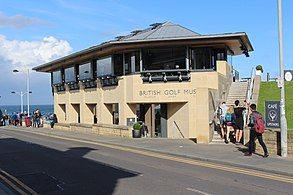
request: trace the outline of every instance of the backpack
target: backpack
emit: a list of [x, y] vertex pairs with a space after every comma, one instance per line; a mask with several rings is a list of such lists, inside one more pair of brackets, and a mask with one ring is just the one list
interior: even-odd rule
[[232, 122], [233, 121], [233, 117], [232, 113], [226, 113], [225, 117], [225, 121], [228, 122]]
[[263, 118], [261, 114], [257, 113], [255, 115], [254, 113], [255, 121], [254, 128], [257, 133], [263, 134], [265, 130], [265, 123]]
[[223, 112], [222, 109], [223, 108], [218, 107], [217, 112], [217, 116], [221, 116]]

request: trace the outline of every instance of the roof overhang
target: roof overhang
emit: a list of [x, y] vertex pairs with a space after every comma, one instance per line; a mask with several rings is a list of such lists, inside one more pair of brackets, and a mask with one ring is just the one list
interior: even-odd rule
[[55, 60], [41, 65], [32, 69], [40, 72], [51, 72], [58, 69], [70, 66], [74, 64], [78, 64], [89, 61], [98, 57], [108, 55], [119, 52], [127, 50], [137, 49], [149, 47], [170, 46], [203, 46], [224, 45], [228, 47], [232, 55], [239, 55], [243, 54], [247, 55], [249, 52], [253, 51], [253, 48], [246, 33], [242, 32], [238, 33], [229, 33], [223, 34], [205, 35], [189, 37], [182, 37], [170, 38], [158, 39], [138, 40], [116, 41], [111, 41], [95, 46], [86, 49]]

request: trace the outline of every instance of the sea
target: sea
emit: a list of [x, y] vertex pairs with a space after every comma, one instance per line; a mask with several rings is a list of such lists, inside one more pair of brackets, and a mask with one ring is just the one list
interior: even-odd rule
[[[54, 106], [52, 105], [30, 105], [30, 115], [37, 109], [39, 109], [42, 115], [48, 116], [49, 115], [53, 114], [54, 110]], [[15, 112], [20, 112], [21, 110], [21, 109], [20, 105], [0, 105], [0, 108], [3, 114], [7, 114], [10, 115], [14, 113]], [[27, 107], [28, 106], [24, 105], [23, 109], [26, 113], [27, 111]]]

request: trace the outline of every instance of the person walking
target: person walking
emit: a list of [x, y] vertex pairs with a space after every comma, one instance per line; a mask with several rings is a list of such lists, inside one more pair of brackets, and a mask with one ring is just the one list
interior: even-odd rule
[[143, 137], [147, 137], [148, 135], [148, 129], [144, 122], [143, 122], [141, 126], [141, 130]]
[[222, 102], [222, 103], [218, 109], [217, 114], [218, 112], [220, 122], [221, 134], [222, 139], [225, 139], [225, 133], [226, 129], [225, 116], [227, 112], [228, 108], [228, 105], [227, 107], [226, 102]]
[[225, 116], [226, 129], [225, 138], [225, 142], [227, 145], [230, 141], [230, 132], [234, 132], [235, 119], [234, 108], [231, 104], [228, 109]]
[[244, 156], [251, 156], [255, 145], [255, 138], [257, 138], [259, 142], [259, 143], [262, 147], [264, 152], [264, 156], [262, 157], [266, 158], [269, 156], [267, 148], [264, 142], [263, 143], [262, 135], [264, 132], [265, 127], [264, 125], [264, 121], [262, 116], [261, 113], [257, 112], [256, 109], [256, 104], [251, 104], [250, 107], [251, 113], [249, 118], [249, 122], [248, 126], [250, 127], [250, 135], [248, 152], [244, 154], [246, 155]]
[[54, 115], [50, 116], [50, 120], [51, 120], [50, 124], [51, 128], [54, 128], [55, 123], [58, 123], [58, 120], [56, 114], [52, 114]]
[[234, 114], [235, 112], [235, 125], [234, 125], [236, 133], [235, 134], [235, 144], [240, 144], [243, 133], [244, 125], [243, 111], [247, 110], [246, 109], [245, 107], [240, 106], [240, 102], [241, 101], [237, 100], [235, 102]]

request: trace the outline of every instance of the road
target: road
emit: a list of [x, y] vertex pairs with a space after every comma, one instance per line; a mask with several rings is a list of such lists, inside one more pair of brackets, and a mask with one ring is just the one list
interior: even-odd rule
[[232, 167], [176, 157], [168, 156], [161, 154], [96, 143], [63, 138], [40, 135], [32, 133], [12, 131], [0, 129], [0, 169], [4, 171], [28, 189], [39, 194], [133, 194], [137, 195], [150, 194], [200, 194], [204, 195], [213, 194], [293, 194], [293, 178], [267, 173], [263, 173], [251, 170], [245, 170]]

